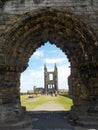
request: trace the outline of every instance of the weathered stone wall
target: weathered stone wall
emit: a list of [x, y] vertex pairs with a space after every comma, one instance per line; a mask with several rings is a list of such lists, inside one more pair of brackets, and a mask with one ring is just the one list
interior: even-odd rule
[[[38, 0], [35, 4], [35, 2], [30, 0], [26, 0], [21, 2], [16, 0], [12, 1], [8, 1], [0, 10], [0, 78], [0, 111], [0, 122], [7, 121], [8, 116], [8, 115], [12, 114], [10, 119], [8, 119], [9, 121], [17, 115], [17, 103], [18, 105], [19, 118], [23, 112], [20, 101], [19, 94], [20, 96], [19, 89], [20, 77], [20, 73], [26, 69], [30, 56], [34, 53], [36, 49], [42, 45], [47, 41], [53, 43], [63, 51], [67, 56], [71, 64], [72, 87], [73, 101], [74, 105], [72, 111], [73, 119], [79, 118], [79, 115], [90, 115], [88, 114], [98, 115], [98, 50], [98, 44], [96, 36], [98, 37], [98, 9], [97, 11], [98, 4], [97, 0], [64, 0], [60, 1], [54, 0], [55, 1], [42, 0], [40, 4]], [[91, 103], [93, 104], [91, 107]]]
[[[10, 20], [12, 21], [13, 21], [12, 16], [11, 19], [6, 19], [5, 13], [10, 14], [20, 14], [20, 15], [24, 13], [29, 12], [29, 11], [38, 9], [40, 10], [42, 8], [50, 8], [50, 7], [59, 9], [60, 7], [60, 9], [73, 14], [77, 16], [77, 17], [83, 21], [88, 25], [93, 28], [97, 36], [98, 39], [98, 23], [97, 25], [98, 21], [98, 1], [96, 0], [59, 0], [61, 1], [57, 0], [22, 0], [24, 1], [18, 0], [10, 0], [7, 2], [5, 2], [3, 8], [0, 9], [0, 14], [2, 15], [3, 13], [4, 17], [3, 20], [8, 22], [6, 22], [6, 24], [10, 23]], [[1, 25], [2, 23], [0, 19]], [[15, 17], [14, 15], [13, 17]], [[4, 28], [3, 26], [2, 28]]]

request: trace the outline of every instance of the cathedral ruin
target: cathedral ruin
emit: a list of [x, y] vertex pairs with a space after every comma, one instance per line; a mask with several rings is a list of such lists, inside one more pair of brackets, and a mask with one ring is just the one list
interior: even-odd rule
[[55, 63], [54, 71], [48, 71], [46, 65], [44, 67], [44, 85], [45, 93], [48, 94], [49, 93], [58, 91], [58, 72], [56, 64]]

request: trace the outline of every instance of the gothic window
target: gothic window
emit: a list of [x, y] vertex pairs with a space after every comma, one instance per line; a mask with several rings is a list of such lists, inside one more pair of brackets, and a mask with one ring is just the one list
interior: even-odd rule
[[49, 74], [49, 80], [53, 80], [53, 74]]

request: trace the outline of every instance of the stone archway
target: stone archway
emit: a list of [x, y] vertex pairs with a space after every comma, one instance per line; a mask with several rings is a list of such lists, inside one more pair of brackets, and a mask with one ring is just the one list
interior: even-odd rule
[[[71, 116], [74, 121], [82, 116], [86, 117], [84, 116], [93, 115], [95, 118], [95, 114], [98, 114], [98, 56], [97, 51], [98, 47], [96, 44], [96, 39], [93, 32], [86, 24], [79, 20], [73, 15], [62, 11], [49, 8], [50, 9], [43, 9], [38, 11], [27, 13], [19, 18], [16, 22], [10, 29], [6, 31], [4, 36], [0, 37], [2, 42], [0, 48], [0, 76], [1, 74], [0, 100], [1, 107], [0, 116], [0, 122], [15, 121], [19, 120], [22, 116], [25, 111], [21, 106], [20, 99], [20, 88], [19, 90], [20, 82], [20, 74], [26, 69], [28, 65], [28, 61], [30, 57], [35, 51], [39, 47], [47, 41], [53, 43], [63, 51], [67, 56], [71, 64], [71, 75], [73, 91], [72, 90], [73, 98], [73, 102], [74, 104], [71, 111]], [[92, 108], [90, 105], [92, 102]]]

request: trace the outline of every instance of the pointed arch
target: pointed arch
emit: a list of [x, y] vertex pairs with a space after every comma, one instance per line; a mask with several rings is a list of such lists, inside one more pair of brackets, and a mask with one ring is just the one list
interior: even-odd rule
[[[34, 13], [33, 12], [27, 13], [19, 19], [15, 25], [10, 29], [6, 36], [6, 45], [10, 48], [6, 50], [7, 60], [11, 59], [12, 55], [13, 56], [13, 60], [12, 62], [18, 66], [19, 63], [24, 66], [26, 66], [23, 68], [26, 68], [29, 57], [34, 53], [36, 49], [42, 45], [47, 41], [51, 41], [50, 42], [55, 44], [57, 47], [61, 48], [64, 53], [66, 53], [71, 63], [73, 58], [77, 65], [85, 63], [86, 61], [91, 62], [91, 60], [94, 60], [90, 53], [91, 53], [94, 51], [95, 41], [96, 40], [92, 31], [87, 27], [88, 26], [81, 21], [80, 21], [73, 15], [65, 12], [52, 9], [42, 9], [44, 10], [40, 10], [40, 12]], [[88, 47], [89, 44], [89, 49]], [[93, 45], [93, 49], [92, 47]]]
[[[54, 44], [62, 50], [67, 56], [70, 62], [71, 66], [71, 74], [72, 88], [73, 102], [74, 104], [72, 108], [72, 116], [73, 120], [74, 120], [78, 119], [80, 115], [89, 115], [90, 112], [97, 112], [96, 110], [91, 108], [90, 103], [93, 102], [94, 106], [98, 100], [98, 48], [96, 38], [94, 34], [92, 29], [87, 26], [83, 21], [81, 21], [76, 17], [72, 14], [58, 10], [50, 8], [46, 8], [46, 9], [39, 10], [32, 12], [27, 13], [22, 16], [4, 33], [4, 35], [1, 40], [2, 41], [1, 46], [0, 60], [1, 59], [2, 59], [2, 63], [0, 63], [1, 76], [4, 80], [3, 79], [1, 87], [0, 89], [2, 104], [6, 103], [12, 103], [6, 107], [11, 108], [7, 110], [9, 111], [2, 110], [0, 114], [5, 113], [5, 121], [11, 120], [12, 118], [16, 120], [24, 113], [24, 111], [21, 107], [20, 98], [20, 92], [19, 88], [20, 84], [20, 73], [24, 71], [28, 65], [28, 61], [31, 55], [35, 52], [37, 48], [44, 44], [45, 42], [49, 41]], [[6, 95], [6, 98], [3, 98], [2, 95]], [[19, 109], [17, 110], [16, 103]], [[18, 111], [18, 115], [17, 117], [17, 112], [14, 111]], [[8, 116], [8, 112], [9, 114], [11, 116]], [[96, 96], [97, 94], [97, 98], [95, 98]], [[92, 99], [97, 99], [95, 100]], [[13, 106], [12, 104], [13, 101]]]

